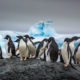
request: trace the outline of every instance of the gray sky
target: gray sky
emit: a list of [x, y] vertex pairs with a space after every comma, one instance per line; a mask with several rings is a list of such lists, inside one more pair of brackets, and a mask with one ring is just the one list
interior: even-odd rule
[[80, 31], [80, 0], [0, 0], [0, 30], [10, 30], [23, 31], [27, 32], [27, 31], [30, 27], [32, 25], [37, 22], [41, 20], [52, 20], [53, 22], [53, 26], [59, 34], [60, 33], [79, 33]]

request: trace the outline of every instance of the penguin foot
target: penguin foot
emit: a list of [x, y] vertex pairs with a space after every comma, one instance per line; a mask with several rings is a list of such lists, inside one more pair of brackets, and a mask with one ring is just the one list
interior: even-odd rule
[[69, 66], [66, 64], [64, 64], [64, 67], [67, 68]]
[[69, 66], [66, 64], [64, 64], [64, 69], [67, 70], [69, 69]]
[[20, 61], [23, 61], [23, 58], [20, 58]]
[[26, 58], [24, 58], [24, 61], [26, 61]]
[[42, 59], [38, 57], [38, 58], [35, 59]]

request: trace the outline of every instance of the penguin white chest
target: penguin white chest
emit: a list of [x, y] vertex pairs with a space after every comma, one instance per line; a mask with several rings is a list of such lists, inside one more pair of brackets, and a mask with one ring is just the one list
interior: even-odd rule
[[8, 44], [9, 40], [6, 40], [5, 47], [7, 54], [8, 52]]
[[30, 54], [33, 55], [36, 53], [36, 48], [35, 47], [29, 39], [27, 43], [29, 50]]
[[9, 39], [7, 40], [6, 41], [5, 45], [6, 53], [8, 56], [8, 58], [11, 58], [12, 54], [11, 51], [11, 47], [9, 52], [8, 50], [9, 44], [8, 46]]
[[76, 58], [79, 62], [80, 60], [80, 47], [79, 45], [78, 50], [76, 54]]
[[61, 49], [61, 54], [63, 58], [64, 62], [64, 63], [68, 65], [69, 63], [69, 61], [67, 49], [67, 44], [68, 43], [64, 42]]
[[44, 51], [46, 48], [47, 43], [45, 42], [44, 41], [43, 45], [40, 50], [40, 53], [44, 53]]
[[47, 47], [45, 52], [46, 56], [46, 61], [51, 62], [50, 55], [50, 53], [48, 51], [52, 42], [51, 41], [48, 45], [48, 49]]
[[75, 46], [74, 45], [74, 41], [69, 44], [69, 45], [72, 52], [72, 57], [74, 54]]
[[19, 47], [20, 55], [24, 57], [27, 55], [28, 55], [28, 49], [25, 42], [21, 39], [20, 42]]

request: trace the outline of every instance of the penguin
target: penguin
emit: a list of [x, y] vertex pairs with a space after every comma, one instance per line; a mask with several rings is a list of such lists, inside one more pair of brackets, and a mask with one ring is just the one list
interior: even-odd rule
[[2, 52], [1, 45], [0, 48], [0, 59], [3, 59]]
[[56, 62], [58, 58], [58, 49], [59, 51], [58, 46], [54, 38], [55, 37], [50, 37], [48, 40], [47, 47], [45, 51], [46, 59], [46, 61], [52, 62]]
[[61, 49], [61, 54], [64, 62], [64, 66], [65, 68], [69, 66], [69, 64], [72, 65], [72, 59], [75, 63], [74, 56], [74, 52], [75, 48], [74, 43], [75, 40], [80, 39], [77, 37], [74, 37], [70, 38], [65, 38], [64, 42]]
[[70, 52], [70, 53], [72, 56], [70, 59], [70, 64], [71, 62], [71, 58], [75, 64], [74, 52], [75, 50], [75, 45], [74, 44], [76, 40], [80, 39], [80, 37], [74, 36], [73, 36], [69, 42]]
[[80, 42], [77, 47], [75, 49], [74, 54], [75, 64], [80, 64]]
[[40, 59], [41, 59], [42, 54], [44, 58], [42, 59], [45, 60], [45, 51], [47, 44], [48, 39], [46, 38], [44, 38], [39, 44], [36, 51], [36, 55], [35, 58]]
[[22, 61], [27, 59], [28, 57], [29, 51], [26, 41], [23, 37], [24, 36], [17, 36], [18, 39], [14, 42], [18, 42], [18, 47], [20, 55], [20, 60]]
[[68, 54], [69, 48], [69, 44], [67, 43], [71, 40], [69, 38], [65, 38], [65, 39], [61, 48], [61, 54], [63, 61], [65, 69], [67, 66], [68, 68], [69, 62], [69, 52]]
[[13, 42], [10, 36], [8, 35], [6, 35], [4, 39], [6, 39], [5, 47], [7, 55], [8, 55], [8, 58], [12, 58], [10, 57], [15, 56], [15, 47]]
[[29, 58], [34, 58], [34, 57], [36, 53], [36, 46], [35, 48], [34, 44], [32, 40], [36, 38], [32, 37], [28, 36], [30, 35], [24, 35], [25, 38], [27, 42], [27, 45], [29, 49]]

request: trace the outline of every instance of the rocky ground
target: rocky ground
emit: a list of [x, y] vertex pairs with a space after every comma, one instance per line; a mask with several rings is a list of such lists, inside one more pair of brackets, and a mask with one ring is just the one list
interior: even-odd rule
[[41, 61], [42, 60], [30, 59], [26, 60], [28, 61], [21, 61], [17, 58], [18, 59], [14, 58], [12, 59], [6, 59], [0, 60], [0, 80], [80, 80], [80, 65], [74, 65], [75, 68], [74, 68], [70, 66], [69, 67], [68, 69], [64, 69], [63, 64], [59, 62], [54, 63]]

